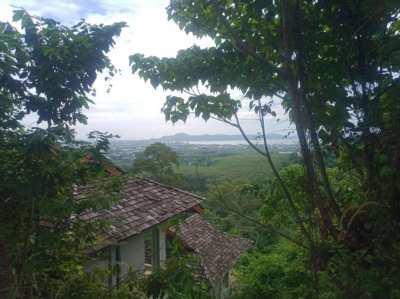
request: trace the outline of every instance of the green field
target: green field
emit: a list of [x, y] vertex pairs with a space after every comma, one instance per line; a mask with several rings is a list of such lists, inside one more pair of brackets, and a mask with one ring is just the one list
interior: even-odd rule
[[[272, 176], [272, 171], [268, 163], [266, 158], [253, 151], [244, 151], [240, 153], [223, 157], [211, 158], [211, 162], [209, 166], [203, 165], [196, 166], [194, 165], [180, 165], [176, 171], [184, 176], [194, 176], [205, 177], [209, 182], [213, 181], [215, 182], [236, 179], [252, 181], [263, 178], [268, 178]], [[294, 162], [295, 159], [292, 154], [285, 154], [273, 153], [272, 155], [278, 169], [289, 164]]]

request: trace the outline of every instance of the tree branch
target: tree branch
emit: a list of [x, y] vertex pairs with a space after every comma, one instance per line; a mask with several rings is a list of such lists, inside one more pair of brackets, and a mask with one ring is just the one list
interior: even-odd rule
[[[309, 249], [309, 247], [298, 241], [293, 238], [292, 237], [276, 228], [271, 224], [269, 224], [263, 223], [244, 214], [235, 209], [229, 207], [225, 205], [224, 204], [224, 209], [229, 211], [244, 219], [253, 223], [262, 228], [280, 236], [295, 244], [300, 247], [304, 248], [305, 249]], [[218, 188], [217, 188], [219, 195], [219, 196], [223, 198], [223, 195]]]
[[266, 153], [261, 150], [252, 142], [250, 140], [240, 124], [239, 118], [238, 117], [236, 112], [234, 115], [236, 122], [236, 126], [239, 130], [242, 136], [249, 145], [252, 148], [261, 155], [266, 156]]
[[198, 94], [194, 93], [194, 92], [191, 88], [190, 92], [188, 89], [184, 88], [183, 91], [189, 95], [192, 96], [198, 96]]
[[284, 78], [285, 78], [285, 75], [284, 70], [281, 69], [272, 64], [268, 61], [261, 55], [258, 54], [255, 49], [254, 49], [249, 45], [243, 42], [236, 32], [233, 31], [228, 21], [224, 18], [223, 13], [223, 12], [217, 1], [216, 2], [215, 0], [211, 2], [221, 22], [223, 22], [226, 28], [226, 29], [231, 36], [238, 49], [244, 54], [247, 54], [251, 56], [255, 59], [264, 64], [268, 65], [269, 68]]
[[293, 214], [296, 222], [300, 227], [301, 231], [311, 244], [313, 244], [311, 234], [307, 230], [302, 219], [299, 214], [297, 210], [293, 199], [285, 183], [281, 177], [272, 160], [267, 142], [266, 135], [265, 125], [264, 120], [264, 115], [261, 106], [261, 101], [262, 100], [258, 99], [259, 108], [258, 111], [260, 124], [262, 131], [263, 141], [264, 143], [265, 155], [272, 170], [282, 189], [287, 199]]
[[234, 123], [226, 119], [224, 119], [216, 117], [210, 116], [210, 118], [216, 120], [227, 124], [236, 128], [237, 128], [237, 125]]

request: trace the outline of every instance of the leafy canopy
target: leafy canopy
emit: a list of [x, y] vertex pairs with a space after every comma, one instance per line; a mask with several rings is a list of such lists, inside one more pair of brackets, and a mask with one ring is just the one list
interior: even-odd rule
[[[361, 297], [379, 293], [391, 296], [397, 292], [394, 282], [400, 270], [393, 261], [399, 262], [397, 229], [400, 225], [399, 217], [400, 179], [399, 132], [400, 107], [398, 103], [400, 88], [399, 74], [400, 62], [400, 9], [397, 1], [303, 1], [295, 0], [259, 1], [171, 0], [167, 10], [168, 16], [184, 30], [199, 37], [210, 37], [214, 42], [214, 46], [206, 48], [193, 47], [182, 50], [173, 58], [146, 57], [138, 52], [130, 57], [132, 71], [156, 87], [160, 86], [172, 92], [183, 92], [180, 96], [172, 95], [167, 97], [163, 110], [168, 121], [185, 121], [190, 113], [207, 120], [212, 117], [238, 128], [242, 134], [246, 138], [237, 113], [242, 104], [231, 92], [237, 89], [249, 102], [249, 109], [257, 116], [264, 141], [264, 151], [253, 145], [253, 149], [266, 157], [277, 179], [277, 188], [285, 200], [277, 203], [274, 218], [288, 218], [284, 223], [301, 244], [309, 248], [310, 267], [316, 295], [319, 291], [318, 276], [327, 269], [331, 270], [331, 277], [342, 277], [335, 282], [342, 297]], [[279, 174], [271, 159], [266, 138], [267, 115], [275, 115], [271, 107], [274, 102], [280, 102], [295, 125], [303, 159], [303, 170], [291, 169], [285, 174]], [[353, 178], [357, 192], [337, 190], [337, 180], [331, 178], [325, 162], [325, 152], [335, 156], [338, 163], [337, 177]], [[378, 277], [385, 278], [385, 286], [372, 283]], [[326, 247], [336, 254], [329, 256], [324, 254]], [[298, 197], [304, 199], [303, 205], [297, 202]], [[385, 274], [391, 272], [391, 280]]]
[[[107, 70], [111, 76], [115, 71], [107, 55], [125, 24], [119, 23], [111, 25], [91, 25], [83, 21], [73, 27], [66, 27], [50, 19], [33, 17], [23, 10], [16, 10], [14, 14], [14, 21], [20, 23], [22, 30], [18, 30], [9, 23], [0, 22], [0, 171], [2, 175], [0, 181], [0, 256], [2, 275], [0, 282], [0, 297], [37, 298], [68, 298], [84, 285], [85, 290], [78, 293], [81, 298], [98, 298], [99, 292], [107, 290], [98, 287], [103, 278], [86, 272], [83, 267], [87, 257], [84, 251], [96, 242], [99, 230], [107, 223], [82, 221], [78, 216], [84, 211], [109, 207], [118, 196], [118, 181], [108, 180], [102, 183], [87, 200], [76, 200], [76, 186], [92, 183], [107, 173], [99, 164], [99, 159], [105, 159], [104, 154], [107, 149], [109, 134], [96, 133], [98, 140], [94, 145], [76, 141], [70, 125], [87, 122], [82, 110], [91, 104], [90, 95], [94, 90], [92, 86], [99, 72]], [[34, 112], [38, 115], [38, 123], [47, 123], [47, 129], [37, 128], [25, 128], [21, 121], [24, 116]]]
[[4, 104], [0, 108], [1, 123], [12, 120], [19, 120], [24, 115], [34, 112], [38, 114], [38, 123], [44, 122], [50, 125], [74, 124], [77, 122], [86, 123], [86, 118], [82, 112], [82, 108], [88, 108], [91, 101], [89, 96], [96, 93], [92, 86], [99, 72], [107, 70], [108, 76], [112, 76], [117, 72], [106, 55], [115, 43], [114, 37], [119, 35], [125, 23], [117, 23], [110, 25], [91, 25], [83, 21], [71, 27], [66, 27], [51, 19], [41, 18], [31, 16], [24, 10], [17, 10], [14, 14], [13, 21], [19, 22], [24, 33], [20, 33], [9, 23], [0, 22], [1, 33], [0, 46], [4, 54], [0, 60], [1, 67], [0, 78], [1, 97]]
[[155, 143], [145, 148], [144, 152], [138, 155], [134, 161], [134, 165], [133, 172], [140, 173], [153, 179], [160, 182], [168, 184], [176, 185], [180, 178], [175, 172], [175, 168], [179, 165], [177, 154], [173, 149], [166, 145], [162, 143]]

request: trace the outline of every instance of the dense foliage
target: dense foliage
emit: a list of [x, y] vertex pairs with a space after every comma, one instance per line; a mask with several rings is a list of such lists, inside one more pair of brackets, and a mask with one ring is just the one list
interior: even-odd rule
[[[90, 137], [97, 137], [95, 144], [76, 142], [70, 126], [78, 122], [85, 123], [86, 119], [81, 110], [91, 104], [90, 93], [94, 92], [92, 85], [98, 73], [104, 70], [115, 71], [106, 55], [114, 43], [114, 39], [125, 25], [121, 23], [108, 26], [92, 25], [82, 22], [70, 28], [49, 19], [33, 17], [23, 10], [16, 10], [13, 19], [21, 25], [21, 32], [8, 23], [0, 23], [0, 98], [0, 170], [2, 174], [0, 182], [0, 272], [0, 297], [21, 298], [70, 298], [70, 294], [76, 294], [75, 298], [93, 298], [99, 295], [104, 276], [86, 273], [83, 263], [88, 259], [84, 251], [95, 242], [99, 231], [107, 223], [83, 221], [77, 216], [86, 210], [108, 207], [118, 196], [118, 181], [107, 180], [86, 200], [75, 200], [76, 186], [92, 183], [106, 174], [101, 162], [107, 149], [109, 134], [95, 133]], [[45, 122], [48, 128], [26, 128], [21, 121], [24, 116], [36, 112], [38, 124]]]
[[180, 186], [181, 177], [175, 172], [175, 168], [179, 165], [178, 158], [176, 152], [168, 146], [162, 143], [154, 143], [145, 148], [143, 153], [138, 154], [134, 161], [133, 172], [141, 174], [154, 180], [159, 182], [171, 185]]
[[194, 256], [189, 254], [183, 254], [182, 252], [178, 252], [174, 254], [174, 256], [169, 258], [164, 268], [159, 268], [150, 276], [144, 281], [144, 288], [149, 296], [156, 298], [164, 298], [166, 295], [168, 298], [185, 299], [211, 299], [212, 297], [209, 283], [207, 281], [204, 277], [196, 277], [194, 273], [196, 269], [200, 269], [199, 259]]
[[[172, 92], [185, 92], [186, 96], [168, 96], [163, 109], [168, 121], [186, 121], [190, 113], [207, 120], [211, 118], [217, 119], [237, 128], [253, 149], [265, 156], [277, 180], [273, 184], [275, 195], [271, 200], [272, 215], [268, 227], [283, 238], [290, 240], [306, 252], [308, 257], [307, 268], [311, 275], [312, 287], [308, 297], [321, 297], [327, 287], [322, 282], [325, 277], [335, 288], [337, 297], [350, 298], [398, 298], [399, 262], [399, 209], [400, 187], [399, 130], [400, 108], [398, 99], [400, 88], [399, 76], [399, 1], [301, 1], [297, 0], [253, 1], [173, 0], [167, 8], [169, 17], [184, 30], [200, 37], [211, 37], [215, 46], [207, 48], [194, 47], [179, 51], [175, 58], [146, 57], [139, 53], [131, 56], [132, 70], [155, 87], [159, 86]], [[303, 158], [301, 170], [279, 173], [271, 158], [266, 131], [268, 120], [277, 114], [271, 108], [274, 102], [281, 102], [295, 125]], [[264, 147], [260, 148], [251, 143], [241, 125], [239, 111], [242, 97], [250, 103], [249, 108], [258, 117]], [[326, 158], [335, 156], [338, 168], [334, 170], [327, 169]], [[234, 97], [238, 90], [242, 93], [241, 98]], [[282, 202], [276, 202], [281, 195]]]
[[[400, 298], [400, 101], [400, 7], [397, 0], [302, 1], [298, 0], [252, 1], [230, 0], [171, 0], [167, 10], [168, 15], [181, 29], [198, 37], [210, 37], [215, 44], [207, 48], [193, 47], [179, 51], [174, 58], [146, 57], [138, 52], [130, 57], [131, 70], [156, 87], [160, 86], [174, 94], [167, 97], [163, 110], [168, 122], [186, 121], [191, 113], [206, 120], [216, 119], [236, 128], [254, 151], [260, 154], [270, 169], [265, 178], [252, 181], [256, 166], [249, 175], [242, 170], [226, 178], [233, 179], [246, 175], [249, 180], [225, 182], [213, 185], [198, 180], [203, 165], [197, 164], [195, 178], [191, 185], [199, 189], [209, 185], [206, 216], [226, 231], [247, 236], [255, 241], [255, 247], [239, 263], [233, 283], [235, 298]], [[139, 298], [168, 295], [174, 298], [206, 298], [210, 295], [207, 283], [193, 279], [189, 258], [172, 259], [140, 285], [141, 280], [134, 278], [114, 289], [108, 289], [104, 283], [107, 273], [85, 271], [86, 249], [96, 242], [97, 234], [107, 223], [82, 221], [79, 216], [82, 211], [109, 207], [118, 197], [118, 180], [101, 181], [91, 198], [75, 200], [76, 186], [97, 183], [107, 174], [104, 168], [105, 154], [112, 134], [93, 132], [89, 137], [95, 140], [95, 145], [76, 141], [70, 126], [87, 121], [82, 109], [88, 108], [95, 91], [92, 86], [99, 72], [106, 71], [112, 77], [116, 71], [107, 55], [125, 24], [91, 25], [83, 21], [71, 27], [64, 26], [53, 20], [31, 16], [23, 9], [14, 12], [14, 21], [19, 23], [21, 30], [8, 23], [0, 22], [0, 271], [0, 297], [23, 298]], [[269, 121], [277, 116], [272, 107], [277, 103], [282, 105], [292, 121], [298, 136], [302, 158], [300, 163], [281, 169], [270, 150], [267, 132]], [[149, 146], [135, 162], [135, 171], [167, 184], [182, 185], [176, 172], [179, 157], [168, 147], [160, 143]], [[253, 143], [241, 124], [240, 111], [245, 102], [259, 123], [261, 146]], [[21, 120], [27, 115], [36, 117], [40, 128], [26, 128]], [[212, 162], [208, 156], [205, 162], [208, 168]], [[257, 167], [265, 168], [257, 159]]]
[[277, 299], [296, 298], [308, 298], [312, 297], [312, 278], [310, 272], [305, 266], [305, 259], [304, 252], [295, 248], [292, 244], [285, 242], [281, 242], [270, 247], [268, 252], [249, 254], [243, 257], [236, 270], [237, 282], [233, 298], [248, 299], [277, 298]]

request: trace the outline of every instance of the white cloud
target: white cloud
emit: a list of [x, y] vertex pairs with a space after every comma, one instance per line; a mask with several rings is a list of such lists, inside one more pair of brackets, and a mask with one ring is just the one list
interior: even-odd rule
[[1, 1], [0, 2], [0, 20], [4, 22], [10, 22], [12, 19], [12, 14], [11, 3], [7, 0], [3, 0]]
[[[109, 54], [112, 61], [117, 68], [121, 69], [121, 74], [113, 78], [112, 83], [113, 87], [110, 93], [106, 92], [106, 85], [101, 75], [95, 84], [97, 94], [94, 100], [96, 104], [87, 113], [90, 123], [86, 126], [77, 126], [78, 135], [83, 136], [92, 130], [107, 131], [121, 135], [125, 139], [136, 139], [158, 137], [163, 135], [184, 132], [195, 134], [210, 133], [238, 133], [235, 129], [223, 124], [213, 121], [206, 123], [201, 120], [190, 119], [185, 124], [179, 123], [174, 125], [165, 123], [164, 116], [160, 110], [168, 93], [160, 89], [154, 90], [150, 84], [145, 82], [131, 72], [128, 59], [129, 55], [136, 53], [159, 56], [174, 56], [178, 50], [190, 47], [194, 44], [204, 47], [212, 45], [212, 41], [205, 39], [199, 40], [181, 31], [175, 23], [168, 21], [165, 8], [168, 4], [169, 0], [104, 0], [100, 1], [90, 0], [73, 0], [67, 1], [39, 0], [4, 0], [0, 6], [0, 20], [9, 19], [11, 15], [10, 3], [19, 6], [23, 6], [36, 14], [57, 19], [70, 25], [81, 18], [86, 18], [88, 22], [109, 24], [115, 22], [125, 21], [130, 26], [123, 30], [122, 34], [117, 40], [115, 47]], [[251, 120], [252, 116], [244, 108], [240, 115], [245, 119], [244, 125], [252, 133], [256, 133], [257, 123]], [[270, 121], [272, 125], [272, 130], [288, 128], [287, 122], [277, 125]]]

